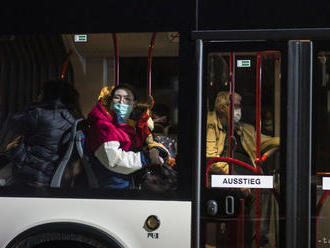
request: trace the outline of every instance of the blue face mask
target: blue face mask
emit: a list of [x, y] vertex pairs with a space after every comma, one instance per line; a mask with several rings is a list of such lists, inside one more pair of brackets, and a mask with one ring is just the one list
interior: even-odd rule
[[115, 111], [118, 116], [119, 117], [123, 120], [126, 120], [129, 116], [132, 110], [132, 106], [130, 105], [123, 104], [119, 103], [112, 103], [111, 108], [114, 112]]

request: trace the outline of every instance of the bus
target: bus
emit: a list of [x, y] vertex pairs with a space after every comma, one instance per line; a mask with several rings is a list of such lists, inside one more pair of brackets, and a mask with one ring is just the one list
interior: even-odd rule
[[[75, 2], [63, 6], [57, 3], [22, 3], [17, 11], [17, 2], [7, 3], [1, 16], [0, 41], [0, 192], [1, 212], [0, 247], [8, 248], [29, 247], [119, 247], [206, 247], [261, 247], [330, 247], [329, 222], [329, 159], [330, 115], [329, 56], [330, 24], [326, 14], [329, 7], [324, 3], [278, 3], [271, 5], [259, 1], [253, 4], [245, 1], [234, 2], [197, 0], [176, 2], [125, 1], [86, 6]], [[154, 101], [150, 111], [154, 124], [152, 135], [170, 149], [175, 162], [170, 169], [176, 179], [172, 187], [146, 188], [137, 181], [132, 188], [110, 189], [102, 186], [102, 181], [95, 171], [99, 163], [84, 149], [87, 132], [77, 121], [67, 134], [69, 138], [53, 171], [49, 185], [40, 187], [15, 183], [15, 172], [27, 164], [14, 165], [10, 143], [28, 144], [29, 140], [19, 137], [11, 121], [14, 116], [30, 107], [37, 101], [45, 81], [63, 79], [79, 91], [81, 112], [84, 120], [98, 102], [102, 88], [125, 84], [133, 86], [138, 99], [142, 104], [150, 94]], [[164, 184], [168, 182], [170, 174], [162, 174]], [[140, 169], [140, 173], [154, 173]], [[136, 179], [136, 174], [129, 177]]]

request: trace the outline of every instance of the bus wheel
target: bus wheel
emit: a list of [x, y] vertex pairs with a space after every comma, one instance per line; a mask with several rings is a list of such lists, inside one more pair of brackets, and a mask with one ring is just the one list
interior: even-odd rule
[[48, 232], [50, 233], [42, 233], [33, 235], [22, 240], [11, 247], [14, 248], [118, 248], [114, 246], [109, 246], [109, 244], [106, 244], [90, 237], [86, 237], [86, 236], [74, 233]]

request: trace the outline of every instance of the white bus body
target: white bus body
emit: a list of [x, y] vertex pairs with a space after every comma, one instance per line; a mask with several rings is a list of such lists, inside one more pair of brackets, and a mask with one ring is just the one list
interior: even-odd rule
[[[0, 247], [5, 248], [18, 235], [31, 228], [44, 224], [63, 222], [84, 224], [100, 230], [110, 235], [124, 247], [142, 248], [149, 247], [167, 248], [172, 247], [181, 247], [179, 248], [191, 247], [190, 243], [191, 235], [191, 202], [179, 201], [155, 201], [133, 200], [69, 199], [52, 198], [11, 198], [1, 197], [0, 201], [2, 213], [0, 217], [0, 221], [5, 228], [0, 228]], [[146, 220], [149, 215], [155, 215], [159, 218], [160, 222], [159, 228], [153, 232], [148, 232], [143, 228]]]

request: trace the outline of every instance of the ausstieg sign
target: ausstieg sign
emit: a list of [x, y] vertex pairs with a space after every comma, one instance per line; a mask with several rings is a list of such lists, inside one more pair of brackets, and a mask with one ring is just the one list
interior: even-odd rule
[[250, 175], [252, 176], [244, 175], [212, 175], [211, 178], [211, 187], [220, 188], [273, 188], [273, 176], [260, 176]]

